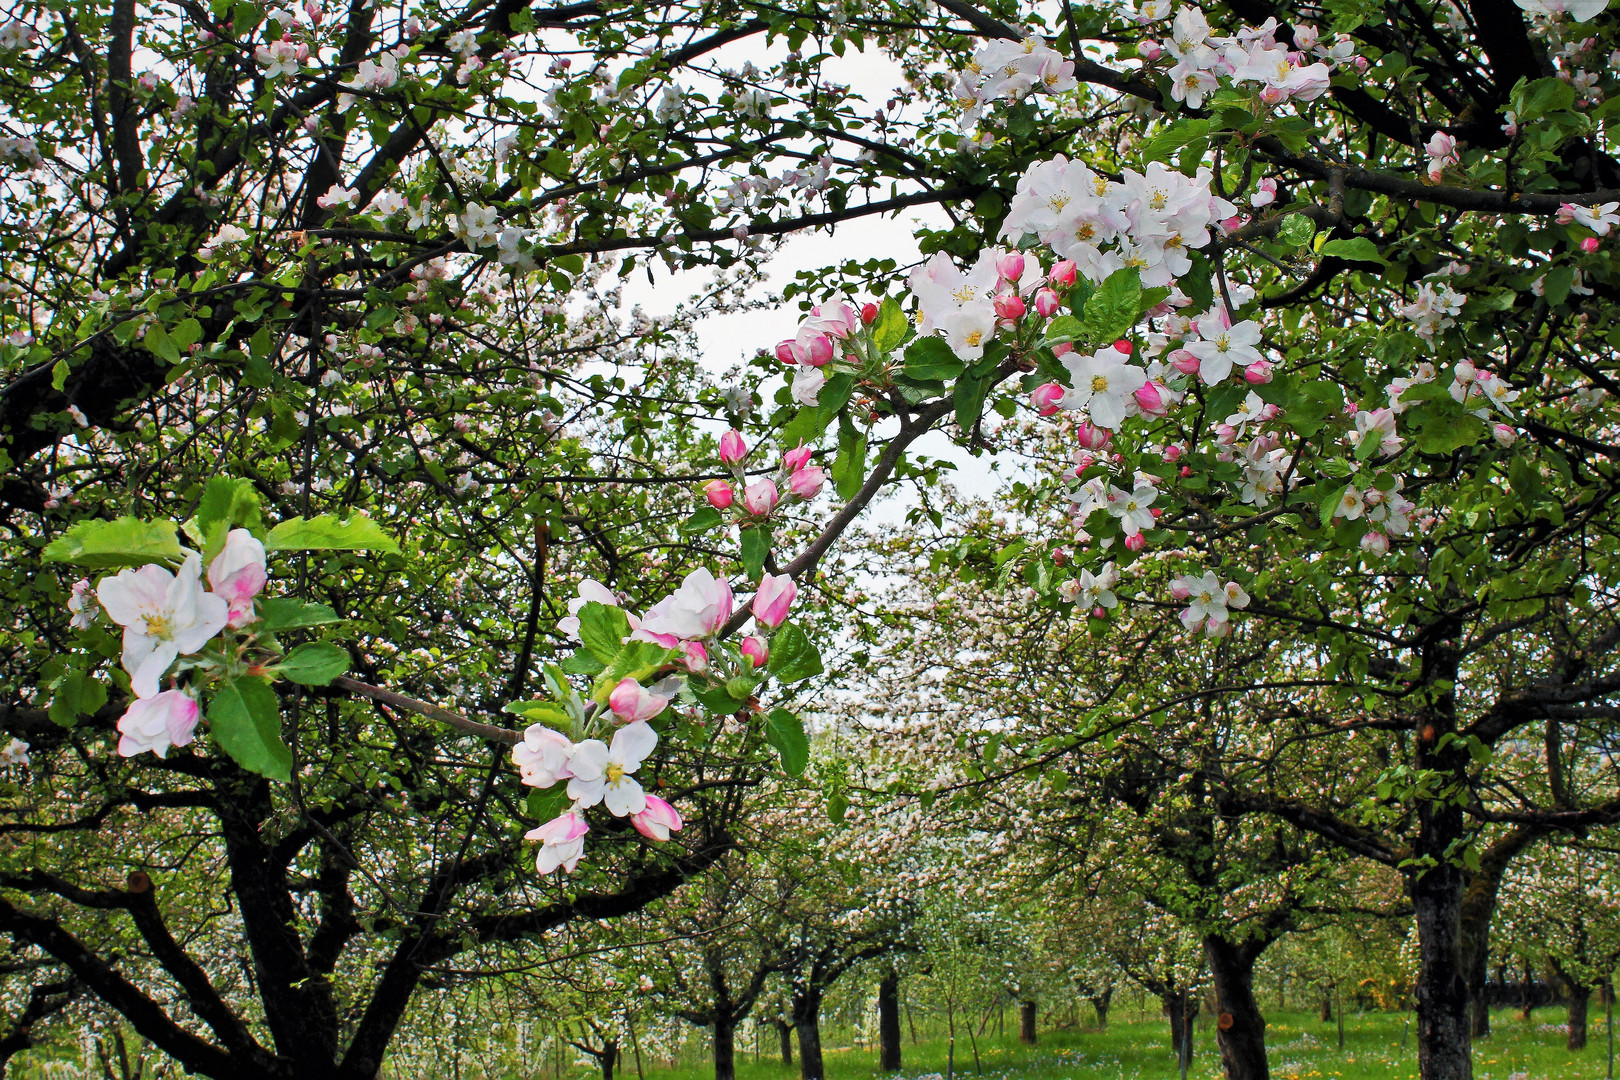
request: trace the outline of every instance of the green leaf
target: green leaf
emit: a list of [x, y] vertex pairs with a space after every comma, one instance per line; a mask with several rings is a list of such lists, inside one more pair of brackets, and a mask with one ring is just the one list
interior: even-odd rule
[[1302, 214], [1292, 213], [1284, 217], [1276, 233], [1276, 238], [1279, 243], [1295, 248], [1303, 247], [1313, 239], [1316, 233], [1316, 226], [1311, 219]]
[[169, 338], [178, 349], [183, 352], [187, 350], [201, 339], [203, 331], [200, 323], [194, 318], [187, 317], [169, 331]]
[[228, 528], [238, 526], [253, 528], [260, 524], [260, 501], [258, 493], [249, 480], [237, 478], [213, 477], [207, 481], [194, 520], [203, 536], [209, 535], [216, 525], [223, 524]]
[[285, 597], [260, 598], [254, 601], [259, 620], [251, 625], [251, 629], [262, 633], [272, 633], [284, 630], [326, 625], [343, 621], [332, 608], [324, 604], [303, 601]]
[[74, 669], [68, 672], [54, 691], [48, 713], [49, 718], [55, 723], [64, 727], [73, 727], [81, 715], [92, 715], [107, 702], [107, 692], [105, 686], [88, 676], [82, 671]]
[[976, 424], [982, 412], [985, 399], [991, 386], [992, 376], [976, 376], [970, 373], [959, 377], [953, 389], [953, 398], [955, 406], [955, 417], [964, 432], [970, 432]]
[[698, 535], [711, 530], [723, 524], [724, 520], [720, 512], [712, 506], [705, 506], [692, 515], [678, 526], [678, 531], [684, 535]]
[[507, 704], [502, 711], [518, 717], [530, 723], [540, 723], [567, 733], [572, 730], [572, 718], [567, 710], [555, 702], [548, 700], [526, 700]]
[[330, 514], [308, 519], [294, 517], [282, 522], [271, 529], [264, 542], [267, 551], [340, 550], [367, 550], [399, 553], [399, 545], [368, 517], [357, 516], [344, 521]]
[[1543, 291], [1549, 305], [1563, 304], [1567, 299], [1574, 282], [1574, 268], [1567, 264], [1553, 267], [1547, 271], [1543, 279]]
[[70, 367], [66, 359], [60, 359], [52, 366], [52, 389], [60, 392], [64, 389], [66, 379], [70, 373]]
[[207, 715], [213, 738], [240, 767], [273, 780], [290, 780], [292, 755], [280, 736], [281, 723], [279, 702], [268, 681], [255, 675], [225, 682], [214, 694], [209, 704]]
[[746, 706], [746, 700], [733, 697], [727, 691], [724, 685], [717, 684], [701, 688], [694, 688], [694, 695], [707, 711], [718, 716], [732, 715]]
[[743, 527], [740, 533], [740, 556], [747, 577], [756, 581], [763, 573], [765, 561], [772, 545], [772, 535], [769, 526], [757, 524]]
[[809, 762], [809, 741], [801, 719], [786, 709], [778, 708], [772, 710], [766, 718], [765, 731], [766, 741], [778, 752], [784, 772], [792, 776], [801, 776]]
[[631, 632], [628, 616], [622, 609], [592, 601], [585, 604], [578, 613], [580, 625], [579, 634], [582, 643], [589, 653], [605, 664], [611, 663], [623, 647], [623, 641]]
[[616, 654], [606, 663], [593, 686], [592, 699], [605, 704], [615, 687], [625, 678], [632, 678], [640, 682], [671, 663], [677, 652], [653, 642], [631, 641], [621, 646]]
[[905, 377], [918, 382], [954, 379], [965, 370], [965, 364], [954, 354], [945, 340], [935, 336], [918, 337], [905, 350], [905, 362], [902, 370]]
[[1426, 415], [1417, 426], [1415, 443], [1419, 452], [1431, 454], [1450, 454], [1458, 449], [1475, 444], [1485, 437], [1486, 431], [1482, 421], [1471, 415], [1456, 416], [1445, 413]]
[[784, 684], [792, 684], [823, 673], [824, 669], [818, 649], [794, 622], [784, 622], [770, 638], [767, 670]]
[[1122, 337], [1137, 323], [1140, 313], [1141, 287], [1139, 271], [1134, 267], [1124, 267], [1109, 276], [1086, 303], [1083, 323], [1084, 339], [1093, 346], [1108, 345]]
[[830, 474], [838, 496], [847, 501], [858, 493], [865, 479], [865, 466], [868, 440], [866, 432], [857, 432], [852, 422], [845, 415], [840, 424], [838, 438], [838, 451]]
[[905, 337], [908, 327], [908, 320], [898, 301], [891, 297], [884, 300], [872, 329], [872, 340], [875, 350], [880, 354], [886, 354], [898, 347]]
[[529, 817], [543, 822], [548, 821], [560, 815], [572, 800], [568, 797], [566, 784], [559, 784], [549, 789], [531, 789], [526, 798], [526, 811]]
[[1048, 346], [1072, 342], [1082, 338], [1085, 333], [1084, 327], [1079, 319], [1071, 315], [1060, 315], [1048, 322], [1043, 340]]
[[1181, 148], [1209, 135], [1210, 123], [1206, 118], [1173, 123], [1143, 144], [1141, 150], [1143, 162], [1166, 161]]
[[180, 350], [162, 327], [154, 324], [148, 327], [143, 338], [143, 343], [151, 352], [172, 365], [178, 365], [181, 361]]
[[1385, 266], [1389, 265], [1388, 261], [1381, 256], [1372, 241], [1363, 237], [1330, 240], [1321, 246], [1317, 254], [1323, 257], [1333, 256], [1350, 261], [1370, 263]]
[[827, 812], [829, 820], [835, 824], [840, 824], [845, 820], [849, 806], [849, 800], [847, 795], [841, 788], [834, 791], [829, 795], [827, 805]]
[[146, 522], [133, 517], [121, 517], [112, 521], [91, 520], [78, 522], [45, 548], [41, 556], [47, 562], [63, 562], [91, 568], [106, 568], [160, 562], [179, 564], [184, 558], [173, 521]]
[[325, 686], [349, 669], [350, 657], [346, 650], [330, 642], [312, 642], [298, 646], [275, 666], [274, 670], [291, 681], [305, 686]]

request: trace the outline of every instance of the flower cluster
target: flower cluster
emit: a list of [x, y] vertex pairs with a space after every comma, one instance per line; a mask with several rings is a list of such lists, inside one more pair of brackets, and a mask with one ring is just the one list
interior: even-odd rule
[[[110, 618], [124, 628], [121, 660], [136, 698], [117, 725], [122, 737], [117, 751], [124, 757], [150, 750], [162, 758], [170, 747], [190, 743], [200, 710], [196, 698], [185, 688], [159, 692], [161, 679], [181, 657], [195, 657], [221, 630], [240, 627], [256, 619], [253, 601], [267, 583], [265, 548], [246, 529], [233, 529], [207, 571], [209, 590], [202, 589], [201, 555], [190, 552], [176, 572], [154, 563], [103, 578], [94, 591]], [[88, 626], [91, 617], [86, 604], [88, 582], [77, 584], [68, 604], [75, 626]]]
[[1083, 163], [1060, 156], [1030, 166], [1020, 178], [1000, 235], [1016, 242], [1032, 234], [1091, 281], [1101, 281], [1120, 268], [1132, 265], [1139, 270], [1143, 287], [1167, 286], [1192, 268], [1187, 252], [1208, 245], [1212, 227], [1238, 213], [1236, 205], [1211, 193], [1212, 174], [1206, 168], [1189, 178], [1155, 161], [1145, 174], [1126, 169], [1120, 182], [1109, 181]]
[[[1291, 100], [1311, 101], [1327, 91], [1334, 65], [1357, 62], [1350, 39], [1341, 35], [1330, 45], [1323, 42], [1316, 28], [1305, 25], [1293, 27], [1294, 49], [1276, 41], [1277, 21], [1271, 18], [1259, 27], [1246, 28], [1234, 36], [1214, 36], [1202, 11], [1188, 5], [1175, 15], [1168, 38], [1144, 41], [1138, 47], [1138, 55], [1151, 63], [1166, 57], [1174, 61], [1168, 72], [1173, 98], [1193, 108], [1202, 108], [1205, 97], [1219, 86], [1222, 78], [1237, 86], [1257, 86], [1259, 101], [1272, 106]], [[1318, 57], [1315, 63], [1306, 63], [1309, 54]]]
[[1230, 632], [1229, 610], [1247, 608], [1251, 598], [1236, 581], [1228, 581], [1223, 586], [1214, 571], [1207, 571], [1200, 577], [1182, 576], [1172, 580], [1170, 592], [1174, 599], [1188, 601], [1188, 606], [1180, 612], [1179, 617], [1184, 627], [1190, 632], [1202, 631], [1208, 638], [1221, 638]]
[[717, 478], [706, 482], [701, 489], [712, 508], [723, 511], [735, 507], [740, 489], [742, 514], [745, 519], [760, 519], [768, 516], [779, 504], [785, 491], [787, 497], [803, 501], [813, 500], [820, 493], [826, 482], [826, 472], [821, 466], [810, 464], [812, 452], [808, 447], [801, 446], [785, 453], [775, 476], [760, 476], [747, 481], [743, 466], [751, 450], [739, 431], [727, 430], [720, 443], [720, 459], [734, 474], [735, 482]]
[[974, 55], [966, 71], [959, 75], [956, 92], [957, 102], [964, 108], [963, 127], [971, 129], [979, 123], [984, 105], [999, 100], [1017, 102], [1032, 92], [1058, 93], [1075, 88], [1074, 64], [1034, 36], [1021, 41], [996, 39], [981, 47]]
[[863, 326], [876, 319], [877, 307], [869, 304], [859, 312], [848, 301], [836, 298], [812, 308], [800, 325], [794, 338], [784, 340], [775, 347], [775, 356], [785, 364], [793, 365], [796, 369], [789, 385], [794, 399], [803, 405], [814, 406], [827, 379], [824, 368], [840, 357], [841, 345]]

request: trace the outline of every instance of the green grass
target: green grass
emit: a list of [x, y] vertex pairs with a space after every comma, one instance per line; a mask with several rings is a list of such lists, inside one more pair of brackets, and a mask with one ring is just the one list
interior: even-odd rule
[[[1035, 1048], [988, 1034], [978, 1040], [984, 1080], [1168, 1080], [1177, 1076], [1175, 1059], [1168, 1045], [1168, 1023], [1160, 1017], [1120, 1015], [1103, 1035], [1090, 1028], [1043, 1031]], [[1268, 1013], [1267, 1041], [1273, 1080], [1413, 1080], [1417, 1075], [1414, 1037], [1408, 1033], [1404, 1050], [1401, 1044], [1406, 1015], [1389, 1013], [1351, 1013], [1345, 1016], [1345, 1049], [1338, 1049], [1336, 1023], [1318, 1021], [1314, 1013]], [[1589, 1046], [1576, 1054], [1564, 1049], [1564, 1033], [1543, 1028], [1564, 1021], [1563, 1010], [1547, 1007], [1525, 1023], [1510, 1009], [1492, 1014], [1493, 1035], [1475, 1045], [1475, 1080], [1507, 1080], [1518, 1072], [1533, 1080], [1600, 1080], [1606, 1076], [1607, 1050], [1603, 1016], [1596, 1008], [1589, 1022]], [[834, 1029], [824, 1032], [826, 1080], [868, 1080], [878, 1077], [876, 1050], [847, 1045], [847, 1033]], [[752, 1040], [738, 1040], [737, 1080], [797, 1080], [797, 1067], [785, 1067], [775, 1053], [775, 1038], [766, 1038], [756, 1062]], [[903, 1046], [905, 1078], [945, 1073], [947, 1046], [941, 1037], [913, 1044], [908, 1033]], [[1192, 1078], [1216, 1080], [1221, 1076], [1213, 1026], [1203, 1017], [1196, 1031]], [[687, 1064], [675, 1070], [646, 1063], [646, 1080], [710, 1080], [710, 1068]], [[953, 1080], [978, 1080], [971, 1048], [960, 1027]], [[634, 1060], [625, 1060], [616, 1080], [636, 1080]]]

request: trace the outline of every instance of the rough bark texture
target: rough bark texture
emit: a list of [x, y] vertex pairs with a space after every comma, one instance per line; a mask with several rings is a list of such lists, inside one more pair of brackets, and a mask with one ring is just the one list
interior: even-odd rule
[[1191, 1060], [1191, 1025], [1198, 1015], [1199, 1009], [1199, 1002], [1196, 997], [1178, 992], [1160, 996], [1162, 1009], [1169, 1022], [1169, 1047], [1179, 1055], [1185, 1051]]
[[793, 1030], [792, 1025], [784, 1021], [775, 1021], [774, 1025], [778, 1032], [781, 1057], [784, 1065], [791, 1066], [794, 1062], [793, 1039]]
[[717, 1017], [711, 1027], [713, 1038], [713, 1056], [715, 1080], [735, 1080], [735, 1025], [730, 1017]]
[[879, 983], [878, 998], [880, 1056], [879, 1069], [890, 1072], [899, 1071], [902, 1067], [902, 1055], [898, 973], [890, 969]]
[[1090, 996], [1090, 1000], [1095, 1009], [1099, 1034], [1107, 1031], [1107, 1020], [1113, 992], [1113, 988], [1111, 985]]
[[[1463, 809], [1448, 797], [1421, 801], [1417, 807], [1418, 830], [1412, 853], [1420, 868], [1409, 871], [1408, 886], [1415, 910], [1419, 941], [1420, 967], [1415, 989], [1418, 1035], [1419, 1074], [1422, 1080], [1472, 1080], [1468, 962], [1462, 938], [1461, 913], [1464, 888], [1463, 870], [1455, 862], [1455, 847], [1467, 833]], [[1469, 756], [1461, 741], [1444, 739], [1456, 730], [1455, 701], [1451, 691], [1440, 691], [1426, 712], [1416, 734], [1416, 766], [1465, 782]], [[1455, 682], [1458, 668], [1455, 646], [1442, 642], [1424, 649], [1424, 682], [1431, 686], [1440, 681]]]
[[1037, 1044], [1037, 1005], [1035, 1001], [1026, 1000], [1020, 1002], [1020, 1041], [1026, 1044], [1033, 1045]]
[[1588, 1041], [1588, 1018], [1591, 990], [1590, 986], [1581, 986], [1571, 982], [1566, 982], [1566, 989], [1569, 996], [1567, 1049], [1574, 1051], [1584, 1049]]
[[794, 1024], [799, 1046], [801, 1080], [822, 1080], [824, 1074], [819, 1027], [819, 1012], [820, 1002], [818, 997], [813, 1006], [802, 1010], [795, 1009]]
[[1236, 943], [1212, 935], [1205, 938], [1204, 943], [1217, 1004], [1217, 1043], [1226, 1080], [1269, 1080], [1269, 1069], [1264, 1040], [1265, 1022], [1253, 990], [1253, 967], [1264, 946], [1252, 942]]

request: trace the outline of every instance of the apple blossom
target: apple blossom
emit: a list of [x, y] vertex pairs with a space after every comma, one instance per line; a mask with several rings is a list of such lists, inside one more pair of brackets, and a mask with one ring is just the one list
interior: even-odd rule
[[120, 736], [118, 751], [120, 756], [128, 758], [149, 750], [162, 759], [171, 747], [185, 746], [192, 742], [199, 717], [198, 700], [185, 690], [170, 690], [135, 699], [117, 723]]
[[1048, 274], [1048, 280], [1054, 285], [1065, 288], [1070, 288], [1077, 284], [1078, 278], [1078, 266], [1073, 260], [1065, 259], [1057, 262], [1053, 265]]
[[1027, 310], [1024, 300], [1015, 294], [1006, 293], [995, 296], [993, 303], [993, 308], [998, 318], [1008, 322], [1014, 322], [1023, 317]]
[[811, 448], [801, 445], [795, 449], [785, 452], [782, 459], [782, 468], [788, 472], [795, 472], [809, 464], [813, 453]]
[[560, 867], [569, 874], [575, 869], [583, 853], [583, 838], [590, 828], [582, 815], [573, 809], [525, 833], [524, 839], [542, 841], [542, 846], [537, 856], [536, 868], [541, 875], [549, 875]]
[[730, 483], [722, 479], [713, 479], [703, 484], [702, 489], [709, 504], [716, 509], [723, 510], [731, 506], [735, 497], [734, 489]]
[[621, 721], [628, 722], [644, 721], [654, 718], [667, 708], [670, 698], [649, 691], [633, 678], [626, 677], [617, 684], [609, 696], [609, 708]]
[[777, 486], [773, 480], [768, 477], [760, 477], [748, 483], [744, 490], [743, 497], [744, 506], [750, 514], [762, 517], [767, 515], [778, 505], [780, 498]]
[[666, 635], [675, 640], [703, 639], [713, 636], [731, 616], [735, 603], [729, 582], [723, 578], [717, 578], [706, 568], [700, 567], [687, 575], [677, 590], [650, 608], [641, 618], [638, 633]]
[[1370, 554], [1381, 556], [1387, 553], [1390, 548], [1389, 538], [1382, 533], [1374, 531], [1369, 531], [1362, 536], [1360, 543], [1361, 550]]
[[1122, 532], [1129, 538], [1155, 526], [1155, 517], [1149, 509], [1159, 493], [1151, 484], [1140, 484], [1128, 492], [1115, 486], [1109, 490], [1108, 512], [1119, 519]]
[[1060, 383], [1050, 382], [1036, 387], [1031, 393], [1031, 406], [1042, 416], [1048, 416], [1053, 415], [1060, 411], [1062, 399], [1066, 391]]
[[1456, 149], [1456, 141], [1454, 137], [1444, 132], [1436, 132], [1425, 145], [1425, 151], [1429, 159], [1427, 171], [1430, 180], [1438, 182], [1441, 178], [1445, 168], [1460, 163], [1460, 157]]
[[1195, 325], [1200, 340], [1190, 341], [1184, 346], [1185, 350], [1199, 360], [1198, 372], [1203, 382], [1212, 385], [1222, 382], [1230, 375], [1234, 364], [1247, 367], [1264, 359], [1255, 347], [1261, 340], [1261, 330], [1257, 323], [1250, 321], [1229, 325], [1223, 313], [1213, 312], [1199, 318]]
[[769, 652], [767, 642], [762, 638], [756, 635], [749, 635], [743, 639], [739, 647], [742, 654], [750, 659], [753, 667], [758, 668], [766, 664]]
[[1497, 423], [1492, 426], [1492, 437], [1499, 445], [1505, 448], [1512, 446], [1517, 439], [1518, 433], [1512, 426], [1504, 423]]
[[200, 555], [190, 554], [176, 574], [154, 563], [104, 578], [97, 587], [97, 596], [112, 619], [124, 628], [122, 664], [131, 677], [131, 688], [138, 698], [157, 695], [159, 679], [179, 655], [193, 653], [227, 626], [230, 607], [224, 598], [200, 590]]
[[[612, 607], [619, 606], [619, 600], [609, 588], [593, 579], [586, 578], [580, 581], [577, 587], [577, 594], [567, 605], [568, 615], [557, 622], [557, 629], [573, 640], [578, 640], [580, 624], [578, 613], [588, 602], [595, 602]], [[636, 621], [632, 616], [631, 621], [632, 629], [636, 627]]]
[[71, 615], [70, 624], [74, 629], [88, 629], [93, 625], [95, 609], [90, 598], [92, 587], [88, 579], [81, 579], [73, 584], [67, 603], [68, 609]]
[[787, 617], [788, 612], [797, 594], [797, 586], [790, 576], [765, 574], [761, 578], [757, 592], [752, 602], [751, 609], [757, 622], [772, 629], [777, 628]]
[[816, 497], [823, 488], [826, 478], [825, 470], [818, 466], [806, 466], [790, 474], [786, 482], [787, 490], [796, 498], [807, 501]]
[[511, 754], [513, 762], [518, 767], [522, 784], [538, 788], [548, 788], [573, 775], [568, 767], [568, 759], [573, 747], [569, 739], [554, 729], [538, 723], [525, 728], [522, 742], [513, 747]]
[[709, 665], [708, 651], [701, 642], [688, 640], [681, 644], [685, 654], [681, 661], [688, 671], [696, 673], [706, 671]]
[[613, 814], [620, 817], [639, 812], [645, 808], [645, 795], [633, 775], [657, 743], [657, 735], [645, 721], [627, 723], [614, 734], [611, 745], [596, 739], [588, 739], [574, 745], [568, 765], [573, 774], [566, 792], [583, 809], [602, 803]]
[[1120, 353], [1110, 347], [1095, 354], [1064, 359], [1063, 363], [1069, 372], [1073, 388], [1065, 395], [1062, 405], [1066, 410], [1085, 410], [1092, 423], [1108, 429], [1117, 429], [1134, 403], [1133, 394], [1148, 381], [1145, 372], [1128, 364]]
[[826, 376], [819, 368], [807, 365], [799, 368], [795, 374], [791, 386], [791, 394], [796, 402], [807, 407], [813, 407], [818, 403], [819, 393], [826, 382]]
[[266, 553], [263, 544], [246, 529], [238, 528], [228, 532], [223, 548], [208, 567], [207, 576], [212, 592], [225, 599], [228, 605], [228, 625], [235, 628], [253, 620], [253, 598], [262, 591], [267, 581]]
[[1038, 315], [1044, 318], [1050, 318], [1062, 309], [1062, 301], [1055, 291], [1049, 288], [1041, 288], [1034, 294], [1033, 305]]
[[13, 736], [4, 747], [0, 749], [0, 766], [11, 767], [27, 767], [30, 763], [29, 751], [31, 745], [26, 741]]
[[747, 457], [749, 449], [740, 432], [735, 429], [728, 429], [720, 440], [719, 453], [720, 460], [727, 465], [736, 465]]
[[684, 825], [676, 809], [668, 802], [656, 796], [646, 795], [645, 800], [645, 808], [641, 811], [631, 815], [631, 823], [641, 835], [658, 842], [668, 841], [671, 832], [680, 830]]

